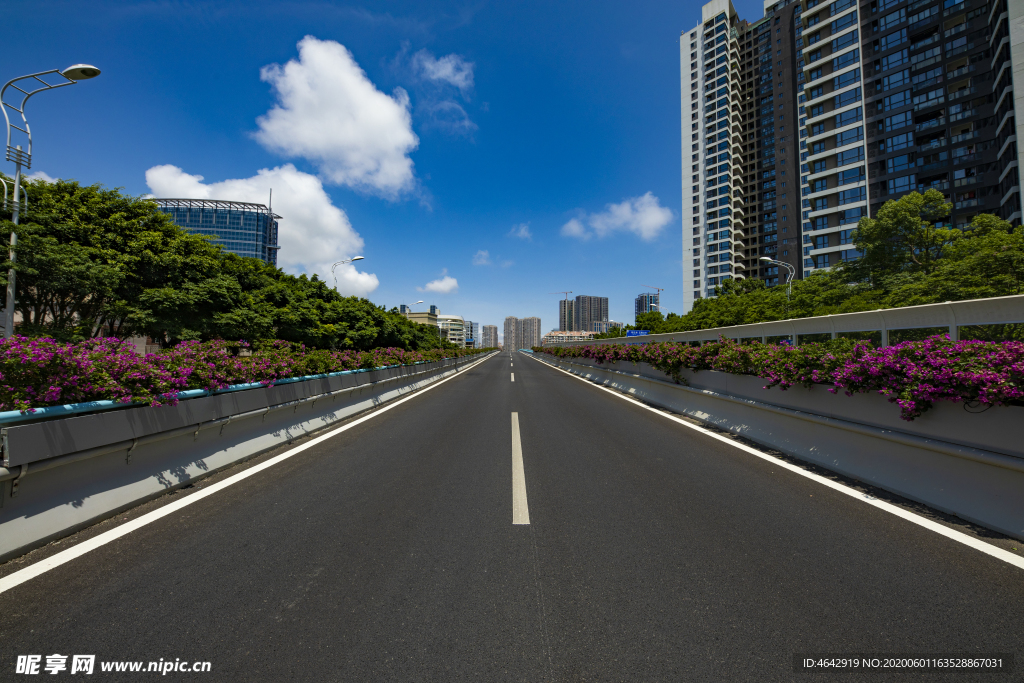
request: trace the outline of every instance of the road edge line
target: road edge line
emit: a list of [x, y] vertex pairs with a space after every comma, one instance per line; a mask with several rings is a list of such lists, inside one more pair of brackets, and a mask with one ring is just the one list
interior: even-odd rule
[[197, 491], [135, 519], [28, 566], [0, 579], [0, 594], [128, 534], [256, 474], [377, 416], [438, 386], [459, 376], [464, 372], [496, 356], [492, 354], [466, 366], [450, 376], [429, 385], [407, 396], [388, 403], [370, 413], [314, 438], [309, 441], [203, 489]]
[[1007, 551], [940, 524], [887, 502], [879, 500], [855, 489], [804, 469], [786, 461], [775, 457], [683, 419], [614, 390], [603, 386], [536, 358], [531, 359], [596, 388], [608, 392], [621, 399], [683, 425], [693, 430], [777, 465], [797, 474], [884, 511], [1019, 568], [1024, 570], [1024, 559]]

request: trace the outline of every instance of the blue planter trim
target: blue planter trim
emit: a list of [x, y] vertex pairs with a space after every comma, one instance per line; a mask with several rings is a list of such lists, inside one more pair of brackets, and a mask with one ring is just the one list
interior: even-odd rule
[[[144, 402], [123, 403], [106, 400], [37, 408], [32, 411], [0, 411], [0, 425], [5, 425], [34, 420], [56, 418], [85, 413], [98, 412], [120, 408], [149, 405]], [[402, 367], [402, 364], [368, 369], [360, 369], [330, 373], [279, 379], [267, 384], [261, 382], [232, 385], [224, 389], [212, 391], [196, 389], [177, 392], [175, 397], [179, 400], [183, 400], [284, 384], [367, 372], [378, 370]], [[407, 365], [412, 366], [435, 361], [421, 361]]]

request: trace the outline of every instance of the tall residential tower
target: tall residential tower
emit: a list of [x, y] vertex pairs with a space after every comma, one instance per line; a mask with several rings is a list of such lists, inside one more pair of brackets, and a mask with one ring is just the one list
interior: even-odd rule
[[1013, 74], [1024, 76], [1024, 41], [1012, 41], [1009, 24], [1024, 17], [1021, 2], [973, 0], [811, 0], [766, 2], [763, 17], [751, 23], [738, 18], [729, 0], [714, 0], [702, 7], [702, 24], [680, 36], [682, 118], [684, 310], [729, 279], [760, 278], [769, 286], [781, 283], [778, 265], [760, 260], [765, 257], [794, 266], [798, 278], [861, 255], [852, 246], [852, 232], [861, 218], [874, 216], [885, 202], [913, 191], [940, 190], [953, 207], [948, 225], [965, 229], [979, 212], [994, 213], [1018, 225], [1021, 213], [1016, 131]]

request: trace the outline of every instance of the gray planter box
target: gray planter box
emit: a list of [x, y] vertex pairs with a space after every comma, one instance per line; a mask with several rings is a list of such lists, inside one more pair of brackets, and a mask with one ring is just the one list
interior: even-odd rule
[[[139, 407], [4, 428], [4, 467], [0, 469], [0, 562], [10, 558], [197, 479], [426, 386], [456, 372], [455, 363], [446, 361], [334, 377], [322, 378], [181, 401], [177, 406]], [[458, 363], [459, 371], [491, 356]]]

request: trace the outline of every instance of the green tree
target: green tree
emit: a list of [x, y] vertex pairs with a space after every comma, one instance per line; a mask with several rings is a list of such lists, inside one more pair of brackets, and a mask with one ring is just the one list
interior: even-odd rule
[[873, 218], [862, 218], [852, 235], [853, 245], [864, 254], [855, 261], [845, 263], [843, 269], [852, 277], [858, 279], [877, 279], [901, 272], [932, 272], [945, 247], [961, 237], [961, 231], [944, 227], [937, 227], [935, 223], [949, 217], [950, 206], [941, 191], [930, 189], [923, 194], [912, 192], [896, 200], [887, 201]]
[[[98, 186], [84, 187], [73, 181], [28, 181], [29, 210], [18, 230], [17, 305], [23, 319], [18, 332], [73, 341], [103, 334], [123, 337], [145, 334], [164, 346], [191, 339], [265, 340], [282, 339], [317, 348], [365, 350], [385, 346], [414, 350], [451, 347], [433, 326], [421, 325], [360, 297], [343, 297], [316, 277], [292, 276], [260, 260], [227, 254], [207, 238], [181, 230], [152, 202]], [[11, 233], [10, 212], [0, 214], [0, 230]], [[10, 262], [1, 265], [5, 274]]]
[[[203, 238], [183, 232], [151, 203], [97, 186], [83, 187], [72, 181], [47, 182], [40, 180], [24, 182], [29, 208], [18, 229], [17, 272], [17, 307], [24, 321], [23, 332], [44, 332], [63, 339], [95, 337], [103, 329], [124, 337], [135, 332], [134, 303], [149, 289], [183, 277], [199, 280], [215, 271], [220, 251]], [[9, 212], [0, 214], [1, 230], [6, 237], [12, 229]], [[4, 285], [10, 262], [2, 264]], [[176, 261], [178, 270], [185, 268], [184, 274], [174, 272]]]
[[915, 192], [885, 204], [874, 219], [863, 219], [853, 233], [855, 247], [863, 251], [863, 257], [828, 271], [819, 271], [793, 284], [791, 301], [787, 301], [785, 287], [766, 287], [760, 279], [728, 280], [715, 289], [716, 296], [697, 300], [687, 315], [650, 316], [638, 318], [639, 327], [657, 333], [695, 330], [769, 321], [1024, 293], [1024, 228], [1015, 227], [993, 215], [977, 215], [968, 229], [961, 231], [940, 226], [949, 213], [949, 206], [940, 192], [931, 189], [922, 195]]

